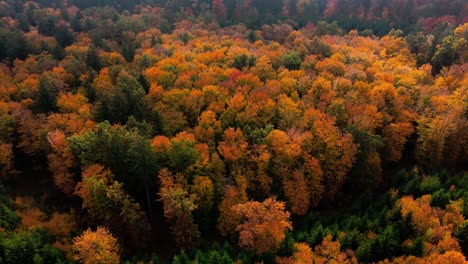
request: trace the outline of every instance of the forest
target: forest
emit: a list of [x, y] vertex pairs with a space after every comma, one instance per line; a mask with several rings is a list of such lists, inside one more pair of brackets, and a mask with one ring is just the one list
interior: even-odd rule
[[468, 2], [464, 0], [41, 0], [0, 0], [0, 263], [13, 264], [83, 263], [88, 264], [229, 264], [412, 263], [467, 264], [468, 248]]

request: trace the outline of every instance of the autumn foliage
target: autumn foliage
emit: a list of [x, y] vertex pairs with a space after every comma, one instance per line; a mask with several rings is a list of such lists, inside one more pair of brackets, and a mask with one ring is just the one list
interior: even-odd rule
[[257, 202], [249, 202], [235, 206], [233, 211], [241, 216], [241, 223], [236, 229], [239, 233], [239, 244], [240, 246], [249, 250], [254, 250], [258, 253], [262, 253], [276, 250], [285, 236], [285, 231], [293, 229], [290, 220], [290, 214], [285, 209], [284, 203], [276, 201], [274, 198], [270, 198], [261, 203]]
[[433, 0], [283, 0], [190, 0], [0, 1], [0, 263], [120, 263], [290, 263], [463, 263], [468, 252], [467, 194], [468, 134], [468, 42], [467, 4], [459, 0]]
[[98, 227], [95, 232], [89, 229], [85, 231], [79, 236], [74, 239], [73, 249], [75, 252], [75, 258], [78, 262], [86, 264], [103, 263], [120, 263], [119, 250], [119, 246], [116, 238], [113, 237], [109, 232], [109, 231], [102, 227]]

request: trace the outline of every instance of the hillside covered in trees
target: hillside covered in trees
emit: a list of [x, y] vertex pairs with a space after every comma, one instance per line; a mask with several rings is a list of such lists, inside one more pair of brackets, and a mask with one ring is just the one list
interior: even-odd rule
[[37, 263], [185, 263], [276, 263], [280, 264], [327, 263], [467, 263], [468, 242], [468, 2], [461, 0], [138, 0], [0, 0], [0, 263], [14, 264]]

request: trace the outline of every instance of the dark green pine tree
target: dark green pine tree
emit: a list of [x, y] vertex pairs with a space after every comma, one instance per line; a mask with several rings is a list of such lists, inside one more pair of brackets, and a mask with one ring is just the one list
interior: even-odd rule
[[37, 112], [43, 113], [47, 113], [52, 112], [57, 110], [57, 92], [54, 86], [54, 80], [47, 74], [43, 74], [40, 79], [38, 95], [35, 104]]
[[90, 45], [87, 52], [86, 61], [87, 66], [97, 72], [99, 72], [101, 68], [99, 57], [97, 49], [94, 45]]

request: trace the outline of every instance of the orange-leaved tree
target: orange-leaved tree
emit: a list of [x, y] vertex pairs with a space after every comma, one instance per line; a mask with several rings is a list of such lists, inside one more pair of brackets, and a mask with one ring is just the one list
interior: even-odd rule
[[51, 147], [52, 151], [48, 156], [49, 165], [49, 169], [53, 175], [54, 183], [57, 187], [59, 189], [68, 195], [72, 194], [75, 188], [76, 183], [73, 179], [73, 174], [70, 169], [73, 167], [74, 163], [73, 164], [74, 159], [73, 155], [68, 149], [68, 145], [65, 134], [59, 130], [54, 130], [56, 131], [48, 132], [47, 139]]
[[292, 213], [299, 215], [304, 215], [307, 213], [310, 203], [310, 195], [306, 180], [303, 171], [295, 170], [289, 178], [283, 181], [283, 188], [285, 195], [288, 200], [288, 204], [290, 209]]
[[241, 223], [236, 229], [239, 233], [239, 245], [243, 248], [254, 251], [259, 254], [272, 251], [276, 251], [285, 237], [286, 230], [292, 230], [292, 227], [290, 219], [290, 213], [286, 211], [284, 202], [276, 201], [276, 198], [270, 198], [261, 203], [254, 201], [248, 202], [243, 204], [239, 204], [233, 207], [234, 211], [240, 215], [242, 219]]
[[82, 235], [74, 239], [73, 249], [75, 253], [75, 260], [80, 263], [89, 264], [98, 264], [96, 263], [105, 264], [111, 264], [120, 263], [119, 246], [117, 241], [107, 229], [99, 226], [95, 232], [90, 229], [86, 230]]
[[239, 224], [241, 219], [234, 209], [234, 206], [240, 204], [247, 202], [248, 198], [246, 190], [247, 186], [247, 180], [243, 176], [239, 176], [235, 179], [238, 186], [226, 186], [224, 197], [219, 206], [219, 210], [220, 214], [217, 225], [218, 229], [223, 236], [225, 236], [233, 232]]

